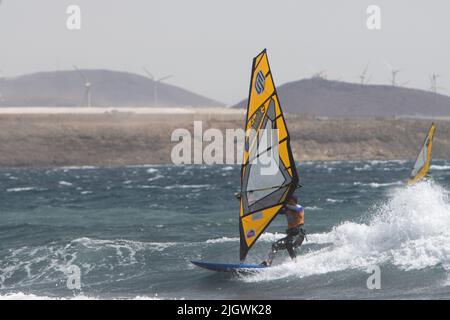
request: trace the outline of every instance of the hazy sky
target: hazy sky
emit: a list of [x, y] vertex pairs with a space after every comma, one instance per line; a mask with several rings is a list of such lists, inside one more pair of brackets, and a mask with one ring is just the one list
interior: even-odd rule
[[[0, 69], [8, 77], [36, 71], [71, 69], [74, 63], [81, 68], [103, 68], [141, 73], [144, 65], [157, 76], [175, 74], [168, 82], [232, 105], [247, 95], [252, 57], [267, 47], [276, 85], [310, 76], [314, 72], [326, 70], [328, 78], [356, 82], [365, 66], [370, 61], [368, 74], [372, 74], [371, 83], [388, 83], [390, 74], [388, 65], [401, 70], [398, 76], [399, 82], [410, 81], [407, 86], [425, 89], [430, 88], [429, 73], [443, 74], [438, 84], [445, 88], [440, 91], [450, 95], [450, 0], [370, 0], [320, 0], [308, 1], [226, 0], [220, 1], [206, 0], [1, 0], [0, 5]], [[66, 26], [68, 5], [79, 5], [81, 9], [81, 30], [69, 31]], [[381, 7], [381, 30], [367, 30], [367, 7], [373, 4]]]

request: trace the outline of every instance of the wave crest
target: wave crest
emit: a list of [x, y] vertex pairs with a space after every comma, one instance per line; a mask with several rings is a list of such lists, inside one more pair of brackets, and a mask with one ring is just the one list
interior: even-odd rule
[[273, 267], [258, 274], [243, 278], [247, 281], [267, 281], [292, 276], [302, 277], [350, 269], [365, 269], [371, 265], [376, 264], [390, 263], [402, 270], [415, 270], [440, 265], [445, 268], [450, 268], [450, 206], [448, 202], [447, 192], [440, 186], [431, 182], [423, 182], [414, 186], [399, 188], [390, 191], [391, 195], [387, 201], [374, 208], [366, 223], [360, 223], [349, 221], [344, 222], [326, 233], [308, 235], [313, 243], [329, 244], [324, 248], [308, 252], [298, 257], [297, 262], [289, 261]]

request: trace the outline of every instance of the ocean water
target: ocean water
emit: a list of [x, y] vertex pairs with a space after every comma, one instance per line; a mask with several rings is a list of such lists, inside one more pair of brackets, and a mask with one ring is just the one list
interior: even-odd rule
[[[278, 254], [273, 267], [255, 274], [243, 275], [218, 274], [193, 266], [189, 260], [198, 259], [220, 262], [238, 262], [238, 203], [233, 194], [239, 186], [239, 166], [174, 166], [82, 167], [27, 169], [0, 169], [0, 299], [42, 299], [57, 298], [80, 299], [399, 299], [449, 299], [450, 292], [450, 162], [434, 160], [431, 169], [433, 180], [410, 187], [403, 185], [413, 163], [409, 161], [358, 161], [354, 162], [307, 162], [298, 164], [303, 187], [296, 193], [305, 209], [308, 239], [301, 248], [296, 262], [291, 261], [285, 252]], [[247, 262], [258, 263], [266, 257], [272, 242], [283, 236], [285, 222], [283, 217], [277, 217], [250, 252]], [[368, 270], [375, 265], [379, 267], [381, 289], [367, 289]], [[71, 287], [66, 284], [74, 272], [74, 268], [80, 272], [80, 289]]]

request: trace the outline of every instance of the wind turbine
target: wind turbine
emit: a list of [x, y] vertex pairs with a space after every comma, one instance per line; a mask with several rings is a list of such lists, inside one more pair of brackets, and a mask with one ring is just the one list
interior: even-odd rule
[[398, 86], [403, 86], [409, 83], [409, 81], [404, 82], [400, 84], [398, 84], [397, 80], [397, 76], [401, 70], [402, 69], [395, 69], [388, 63], [386, 63], [386, 64], [390, 70], [391, 74], [391, 78], [390, 80], [391, 84], [393, 87]]
[[85, 89], [82, 103], [84, 104], [85, 100], [87, 103], [87, 107], [91, 107], [92, 97], [91, 92], [92, 84], [89, 80], [88, 78], [77, 66], [73, 65], [74, 68], [79, 74], [83, 80]]
[[439, 87], [437, 84], [437, 79], [441, 77], [441, 75], [433, 73], [429, 76], [429, 77], [431, 84], [430, 89], [433, 93], [437, 93], [438, 89], [443, 89], [443, 87]]
[[392, 86], [397, 86], [396, 78], [398, 74], [401, 71], [398, 69], [392, 69], [391, 72], [391, 82]]
[[327, 79], [326, 70], [322, 70], [317, 72], [316, 72], [312, 74], [311, 78], [314, 79]]
[[367, 72], [369, 64], [368, 62], [367, 64], [363, 71], [360, 75], [359, 77], [360, 79], [360, 84], [363, 85], [367, 84], [370, 80], [372, 76], [371, 74], [368, 78], [367, 76]]
[[157, 107], [158, 105], [158, 84], [165, 80], [169, 79], [170, 78], [174, 76], [172, 75], [167, 75], [163, 77], [157, 78], [155, 78], [144, 66], [143, 69], [144, 71], [153, 82], [154, 88], [154, 107]]
[[317, 70], [314, 66], [305, 64], [304, 66], [308, 69], [310, 70], [311, 74], [311, 79], [327, 79], [326, 70], [322, 70], [318, 71]]
[[396, 79], [398, 74], [401, 70], [399, 69], [392, 69], [391, 72], [391, 82], [392, 86], [404, 86], [410, 82], [411, 81], [406, 81], [400, 84], [398, 84]]

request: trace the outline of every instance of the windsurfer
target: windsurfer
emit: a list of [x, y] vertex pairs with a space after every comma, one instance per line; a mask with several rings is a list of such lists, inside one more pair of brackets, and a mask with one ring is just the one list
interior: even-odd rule
[[435, 134], [436, 126], [434, 123], [432, 123], [421, 149], [417, 157], [410, 175], [409, 181], [408, 179], [407, 184], [409, 185], [413, 185], [422, 180], [429, 178], [429, 173], [432, 147], [434, 134]]
[[272, 244], [272, 248], [267, 260], [261, 263], [264, 265], [270, 266], [276, 253], [280, 250], [286, 249], [290, 255], [291, 259], [296, 260], [296, 248], [300, 246], [303, 242], [306, 237], [306, 234], [303, 228], [304, 222], [304, 210], [302, 206], [298, 204], [296, 196], [291, 196], [288, 201], [280, 211], [279, 214], [284, 214], [286, 217], [288, 225], [288, 229], [286, 231], [287, 236], [279, 240]]

